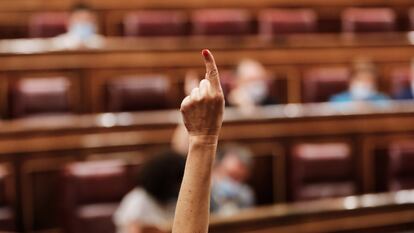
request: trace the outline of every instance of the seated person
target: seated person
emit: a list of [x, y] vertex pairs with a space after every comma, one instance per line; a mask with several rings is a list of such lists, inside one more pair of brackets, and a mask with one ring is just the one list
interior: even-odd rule
[[395, 99], [400, 100], [410, 100], [414, 99], [414, 58], [411, 63], [410, 78], [410, 86], [405, 88], [406, 89], [401, 90], [400, 92], [396, 94]]
[[[243, 208], [252, 207], [254, 204], [254, 194], [251, 188], [245, 184], [250, 175], [251, 160], [252, 154], [250, 150], [240, 145], [235, 144], [231, 144], [223, 147], [218, 151], [213, 171], [213, 175], [211, 199], [211, 209], [213, 213], [225, 215], [230, 215]], [[188, 154], [189, 136], [184, 125], [179, 125], [175, 131], [171, 143], [173, 150], [177, 153], [184, 155]]]
[[[118, 233], [136, 233], [157, 232], [163, 230], [170, 229], [174, 214], [175, 207], [184, 170], [185, 164], [185, 158], [172, 152], [165, 152], [146, 162], [140, 169], [136, 188], [129, 192], [123, 199], [114, 216], [114, 220]], [[151, 232], [150, 228], [154, 228]]]
[[78, 4], [73, 7], [68, 21], [67, 29], [67, 33], [58, 36], [52, 39], [54, 44], [58, 47], [62, 47], [62, 49], [67, 49], [83, 47], [88, 48], [97, 48], [102, 47], [103, 43], [103, 37], [98, 34], [97, 16], [95, 14], [87, 5], [82, 4]]
[[219, 150], [216, 157], [216, 161], [213, 170], [213, 182], [211, 196], [211, 208], [213, 213], [225, 215], [233, 214], [241, 209], [251, 207], [254, 205], [254, 195], [253, 191], [246, 183], [246, 182], [250, 175], [251, 160], [252, 154], [248, 149], [236, 144], [228, 145]]
[[269, 94], [269, 75], [263, 65], [256, 61], [252, 60], [242, 60], [237, 67], [235, 84], [228, 94], [228, 104], [232, 106], [236, 106], [240, 107], [244, 109], [251, 109], [257, 106], [276, 104], [276, 102]]
[[390, 100], [387, 96], [377, 91], [377, 83], [376, 85], [378, 75], [374, 65], [370, 62], [363, 60], [356, 62], [353, 68], [351, 80], [349, 86], [349, 90], [345, 92], [335, 95], [330, 98], [330, 102], [336, 103], [337, 102], [342, 102], [365, 101], [372, 102], [377, 101]]

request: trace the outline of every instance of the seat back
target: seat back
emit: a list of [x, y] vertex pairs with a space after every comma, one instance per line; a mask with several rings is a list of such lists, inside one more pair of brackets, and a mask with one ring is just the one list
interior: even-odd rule
[[342, 15], [342, 24], [344, 32], [389, 32], [395, 30], [396, 18], [395, 12], [391, 9], [387, 8], [349, 8], [344, 11]]
[[392, 70], [390, 80], [391, 78], [391, 92], [392, 96], [396, 96], [408, 88], [410, 88], [410, 86], [411, 72], [409, 67], [400, 67]]
[[114, 232], [114, 227], [111, 217], [115, 211], [118, 204], [130, 189], [128, 181], [128, 173], [125, 166], [125, 163], [119, 160], [109, 160], [106, 161], [75, 162], [64, 167], [63, 171], [62, 214], [65, 232], [77, 233], [90, 232]]
[[312, 68], [306, 71], [305, 70], [303, 81], [303, 102], [324, 102], [329, 101], [330, 97], [343, 91], [347, 90], [350, 77], [350, 72], [348, 68], [344, 67], [320, 67], [316, 68]]
[[414, 31], [414, 8], [411, 8], [409, 11], [409, 16], [410, 30], [413, 31]]
[[0, 164], [0, 231], [14, 231], [16, 230], [15, 199], [15, 194], [14, 177], [11, 171], [9, 166], [4, 164]]
[[17, 82], [12, 91], [12, 108], [13, 116], [19, 117], [36, 114], [70, 112], [70, 106], [69, 96], [70, 88], [70, 81], [64, 77], [46, 77], [44, 78], [39, 77], [35, 78], [25, 78]]
[[178, 36], [186, 34], [186, 28], [188, 20], [184, 12], [177, 11], [140, 11], [136, 12], [132, 12], [126, 15], [124, 19], [124, 35], [129, 36]]
[[65, 179], [65, 185], [69, 190], [72, 193], [76, 195], [75, 204], [78, 205], [89, 204], [94, 203], [117, 202], [122, 199], [122, 198], [128, 190], [127, 173], [125, 165], [122, 161], [112, 160], [114, 161], [102, 161], [80, 162], [71, 164], [66, 167], [64, 171]]
[[292, 150], [292, 157], [290, 162], [291, 198], [294, 201], [314, 199], [328, 197], [343, 196], [355, 194], [357, 185], [356, 184], [354, 174], [355, 170], [350, 146], [345, 143], [302, 143], [294, 146]]
[[166, 109], [170, 107], [169, 90], [169, 82], [167, 77], [160, 75], [154, 75], [152, 76], [128, 76], [120, 77], [112, 81], [107, 84], [107, 110], [113, 112], [128, 111], [153, 110]]
[[317, 27], [317, 15], [313, 10], [309, 9], [268, 9], [260, 12], [258, 17], [259, 21], [259, 34], [266, 36], [271, 36], [280, 34], [295, 33], [302, 33], [315, 32]]
[[390, 144], [389, 155], [389, 171], [388, 188], [393, 191], [397, 190], [406, 189], [414, 189], [414, 141], [402, 141]]
[[204, 10], [197, 10], [192, 14], [193, 33], [197, 35], [220, 35], [235, 36], [244, 35], [248, 34], [252, 32], [252, 25], [250, 12], [246, 10], [234, 9], [208, 9]]
[[63, 12], [45, 12], [43, 13], [37, 13], [32, 15], [29, 22], [29, 37], [53, 37], [65, 33], [67, 29], [68, 14]]

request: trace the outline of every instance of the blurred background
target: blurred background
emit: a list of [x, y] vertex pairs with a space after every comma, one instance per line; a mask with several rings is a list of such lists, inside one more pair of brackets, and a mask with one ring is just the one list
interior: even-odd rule
[[0, 0], [0, 231], [5, 232], [134, 233], [169, 232], [187, 153], [188, 138], [178, 110], [181, 102], [204, 76], [205, 69], [200, 54], [201, 49], [209, 48], [215, 55], [226, 100], [225, 118], [213, 174], [210, 232], [222, 233], [229, 232], [414, 232], [414, 31], [414, 2], [410, 0], [207, 0]]

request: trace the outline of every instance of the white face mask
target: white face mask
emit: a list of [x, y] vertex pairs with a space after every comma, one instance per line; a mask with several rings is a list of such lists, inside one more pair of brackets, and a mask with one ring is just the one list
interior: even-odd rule
[[72, 25], [69, 29], [69, 34], [70, 34], [80, 39], [81, 40], [87, 40], [91, 37], [96, 34], [97, 30], [95, 25], [91, 23], [85, 22], [81, 23], [77, 23]]
[[243, 88], [243, 89], [252, 100], [257, 104], [263, 101], [267, 97], [268, 93], [267, 84], [264, 82], [260, 81], [256, 81], [246, 84]]
[[365, 100], [367, 99], [374, 94], [374, 90], [371, 85], [366, 84], [362, 83], [353, 83], [350, 88], [350, 92], [353, 98], [357, 100]]

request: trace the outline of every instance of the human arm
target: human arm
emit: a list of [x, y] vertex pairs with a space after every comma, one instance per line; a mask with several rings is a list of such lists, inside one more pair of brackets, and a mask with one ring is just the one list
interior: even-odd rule
[[224, 109], [224, 99], [222, 89], [220, 85], [218, 70], [212, 55], [208, 50], [203, 50], [203, 54], [206, 67], [206, 76], [200, 83], [198, 88], [193, 89], [190, 95], [183, 100], [181, 107], [182, 116], [189, 135], [189, 149], [184, 176], [178, 200], [172, 232], [175, 233], [205, 233], [208, 231], [210, 200], [211, 172], [214, 159], [216, 152], [219, 134], [221, 127]]

